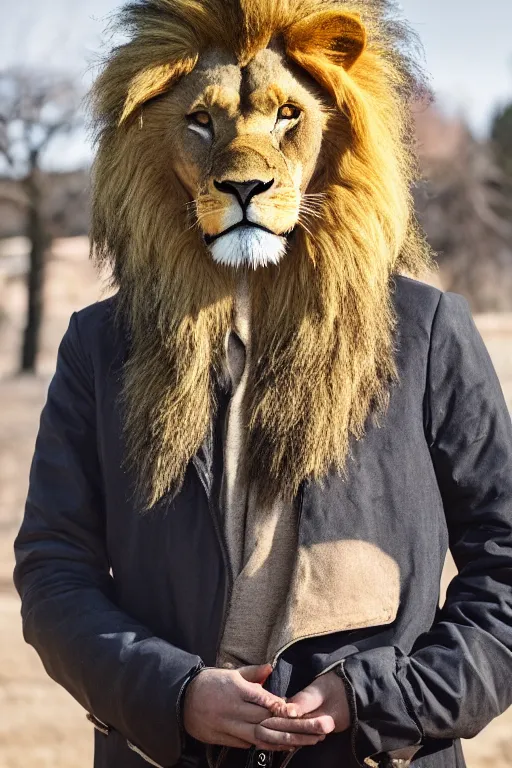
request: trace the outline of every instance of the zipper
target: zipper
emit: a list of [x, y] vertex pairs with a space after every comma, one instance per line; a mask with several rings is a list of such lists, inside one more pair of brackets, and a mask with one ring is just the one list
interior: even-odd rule
[[[222, 624], [217, 649], [218, 654], [227, 619], [227, 610], [231, 597], [233, 585], [231, 566], [224, 537], [219, 525], [218, 519], [212, 508], [210, 496], [207, 486], [203, 481], [201, 473], [198, 471], [203, 486], [208, 498], [210, 514], [212, 518], [227, 574], [225, 589]], [[309, 639], [322, 635], [322, 633], [312, 633], [295, 639], [278, 650], [271, 663], [273, 671], [277, 664], [280, 655], [291, 646], [300, 640]], [[299, 528], [303, 512], [305, 489], [309, 482], [308, 480], [303, 480], [299, 488], [298, 511], [298, 519], [297, 528]]]
[[[201, 467], [198, 467], [194, 456], [193, 462], [208, 500], [208, 510], [214, 526], [216, 536], [221, 553], [225, 572], [225, 580], [221, 626], [216, 647], [215, 665], [216, 665], [227, 620], [228, 608], [231, 598], [233, 582], [229, 557], [225, 541], [218, 518], [213, 508], [210, 491], [201, 471]], [[229, 748], [223, 747], [217, 759], [214, 764], [210, 745], [207, 745], [206, 754], [207, 761], [209, 768], [220, 768], [227, 754]]]
[[310, 482], [307, 480], [303, 480], [299, 487], [299, 494], [298, 513], [297, 528], [299, 532], [299, 530], [303, 512], [304, 500], [305, 491], [306, 487]]
[[130, 750], [140, 756], [145, 762], [150, 764], [156, 768], [164, 768], [160, 764], [156, 762], [149, 757], [139, 748], [129, 741], [126, 742]]
[[[248, 757], [244, 768], [272, 768], [274, 761], [275, 754], [282, 754], [281, 752], [274, 750], [260, 749], [253, 746], [249, 751]], [[295, 756], [303, 747], [296, 747], [285, 756], [282, 762], [278, 763], [278, 768], [286, 768]]]
[[253, 746], [249, 750], [247, 759], [245, 764], [245, 768], [272, 768], [274, 759], [275, 752]]
[[281, 764], [280, 768], [286, 768], [286, 766], [288, 766], [291, 761], [296, 755], [303, 748], [302, 746], [296, 748], [290, 753], [286, 756]]
[[[232, 584], [231, 568], [227, 549], [224, 538], [218, 518], [213, 508], [211, 496], [211, 489], [208, 483], [200, 462], [195, 455], [192, 460], [202, 486], [207, 498], [208, 504], [208, 510], [212, 520], [218, 544], [221, 552], [225, 573], [225, 578], [221, 625], [216, 647], [215, 665], [216, 665], [222, 639], [227, 619], [228, 606], [231, 598]], [[207, 745], [206, 752], [206, 757], [209, 768], [219, 768], [222, 764], [229, 748], [223, 747], [214, 765], [210, 745]]]
[[[221, 550], [223, 555], [224, 564], [227, 570], [228, 576], [226, 580], [226, 590], [224, 604], [224, 612], [217, 653], [218, 654], [227, 619], [227, 607], [231, 598], [233, 583], [231, 572], [231, 566], [224, 538], [220, 529], [217, 517], [211, 508], [210, 497], [205, 486], [205, 490], [208, 496], [208, 504]], [[316, 637], [321, 637], [321, 633], [315, 633], [296, 638], [278, 650], [271, 663], [273, 671], [276, 667], [280, 656], [290, 647], [301, 640], [307, 640]], [[304, 494], [309, 481], [304, 479], [299, 487], [297, 529], [299, 529], [304, 507]], [[279, 768], [286, 768], [297, 754], [304, 747], [297, 747], [285, 757]], [[219, 768], [222, 764], [227, 754], [228, 750], [224, 749], [220, 755], [215, 767]], [[255, 748], [250, 751], [254, 755]]]
[[215, 664], [219, 654], [223, 636], [227, 621], [228, 612], [228, 608], [230, 604], [233, 586], [233, 581], [230, 561], [224, 537], [222, 532], [216, 515], [212, 508], [211, 500], [209, 498], [209, 508], [216, 532], [223, 559], [226, 576], [224, 590], [224, 596], [222, 614], [222, 618], [216, 650], [216, 655]]
[[206, 746], [206, 754], [207, 758], [208, 768], [220, 768], [230, 748], [225, 746], [222, 747], [216, 759], [214, 761], [213, 751], [215, 746], [208, 744]]
[[[330, 669], [334, 669], [334, 666], [338, 666], [340, 670], [340, 675], [347, 693], [347, 697], [351, 713], [352, 726], [351, 731], [351, 747], [353, 755], [356, 756], [356, 747], [357, 715], [350, 685], [345, 673], [344, 668], [345, 659], [344, 659], [334, 665]], [[297, 754], [304, 747], [298, 747], [286, 756], [280, 766], [280, 768], [286, 768]], [[274, 664], [277, 663], [278, 658], [281, 653], [297, 641], [293, 641], [284, 648], [280, 650], [274, 659]], [[317, 635], [311, 635], [308, 637], [314, 637]], [[321, 674], [325, 674], [328, 670]], [[307, 638], [299, 638], [303, 639]]]
[[339, 673], [344, 685], [347, 697], [351, 718], [351, 746], [352, 754], [358, 764], [360, 764], [357, 757], [356, 744], [357, 733], [359, 726], [358, 721], [357, 710], [351, 683], [347, 677], [345, 670], [345, 659], [342, 659], [339, 664]]
[[231, 597], [233, 582], [229, 557], [224, 538], [218, 518], [213, 508], [210, 490], [195, 456], [193, 462], [202, 485], [208, 500], [208, 510], [214, 526], [216, 536], [221, 552], [226, 577], [225, 579], [223, 605], [221, 627], [216, 648], [216, 663], [227, 619], [228, 608]]
[[[308, 484], [308, 479], [301, 482], [299, 488], [298, 509], [297, 532], [298, 534], [303, 513], [305, 489]], [[280, 768], [286, 768], [296, 755], [303, 747], [297, 747], [285, 757], [280, 766]], [[285, 650], [293, 645], [298, 640], [294, 640], [277, 651], [272, 661], [272, 669], [274, 670], [277, 664], [279, 658]], [[312, 635], [309, 637], [313, 637], [316, 635]], [[303, 640], [307, 638], [299, 638]]]
[[101, 733], [105, 736], [109, 736], [111, 731], [111, 727], [106, 724], [95, 716], [90, 713], [87, 713], [86, 718], [94, 727], [97, 731]]

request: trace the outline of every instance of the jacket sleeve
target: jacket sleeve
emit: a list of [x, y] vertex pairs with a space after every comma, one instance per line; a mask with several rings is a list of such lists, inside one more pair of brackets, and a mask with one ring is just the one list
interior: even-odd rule
[[96, 444], [96, 412], [92, 368], [81, 350], [75, 314], [60, 347], [56, 373], [50, 386], [46, 405], [43, 411], [31, 470], [29, 490], [24, 519], [15, 543], [16, 564], [14, 580], [22, 599], [22, 615], [25, 639], [36, 649], [49, 675], [60, 684], [93, 716], [106, 735], [113, 729], [127, 739], [130, 747], [160, 766], [173, 766], [179, 759], [183, 733], [179, 723], [179, 693], [191, 675], [203, 665], [200, 658], [177, 648], [159, 638], [116, 606], [105, 538], [105, 520], [101, 473]]
[[510, 417], [492, 364], [463, 297], [448, 293], [441, 296], [432, 328], [427, 394], [427, 437], [445, 511], [451, 550], [459, 572], [448, 589], [446, 601], [432, 629], [419, 638], [410, 655], [403, 654], [399, 648], [379, 648], [354, 654], [344, 660], [342, 672], [353, 704], [355, 753], [359, 762], [386, 753], [396, 752], [431, 739], [472, 738], [512, 703], [512, 431]]

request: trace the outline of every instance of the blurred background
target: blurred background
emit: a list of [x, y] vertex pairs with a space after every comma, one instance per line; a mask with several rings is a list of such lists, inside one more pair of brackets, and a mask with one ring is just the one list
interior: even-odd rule
[[[110, 43], [109, 15], [119, 4], [111, 0], [16, 0], [0, 0], [0, 712], [0, 768], [20, 768], [28, 764], [46, 768], [87, 768], [92, 765], [92, 733], [79, 706], [47, 678], [34, 652], [22, 642], [18, 601], [11, 584], [12, 542], [21, 518], [38, 419], [55, 362], [56, 350], [72, 312], [104, 296], [104, 285], [88, 262], [89, 172], [92, 152], [81, 102], [97, 70], [98, 59]], [[487, 0], [485, 7], [467, 0], [402, 0], [402, 10], [422, 39], [436, 99], [432, 106], [418, 105], [415, 111], [418, 151], [425, 180], [415, 190], [418, 214], [438, 255], [439, 273], [425, 278], [467, 296], [498, 371], [508, 402], [512, 407], [512, 9], [511, 0]], [[464, 747], [470, 768], [512, 768], [512, 712], [508, 713]], [[445, 582], [453, 575], [453, 565], [448, 563]]]

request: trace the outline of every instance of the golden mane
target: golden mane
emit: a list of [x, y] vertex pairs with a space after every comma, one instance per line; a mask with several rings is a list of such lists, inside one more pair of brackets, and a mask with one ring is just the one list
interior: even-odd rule
[[[92, 105], [99, 146], [93, 174], [92, 244], [97, 260], [111, 264], [114, 283], [119, 289], [118, 310], [131, 335], [131, 354], [125, 370], [124, 399], [129, 462], [135, 467], [147, 504], [154, 504], [166, 491], [180, 488], [189, 461], [203, 443], [215, 411], [215, 380], [222, 363], [225, 335], [232, 321], [235, 274], [213, 262], [186, 217], [186, 195], [158, 154], [159, 134], [143, 141], [136, 122], [144, 122], [144, 104], [190, 73], [204, 50], [213, 45], [234, 53], [242, 65], [277, 36], [282, 37], [289, 55], [328, 89], [335, 103], [322, 148], [324, 170], [309, 191], [323, 193], [322, 214], [306, 230], [299, 228], [281, 265], [254, 272], [250, 277], [255, 368], [251, 373], [246, 406], [249, 431], [248, 471], [262, 498], [293, 497], [304, 478], [322, 479], [331, 468], [344, 471], [351, 438], [362, 437], [368, 416], [385, 411], [391, 383], [396, 377], [391, 277], [398, 272], [421, 273], [429, 263], [429, 251], [415, 220], [410, 187], [418, 175], [411, 140], [410, 98], [423, 83], [409, 51], [415, 37], [394, 17], [395, 4], [386, 0], [286, 0], [141, 0], [123, 7], [119, 21], [129, 40], [113, 50], [92, 92]], [[328, 15], [341, 10], [362, 20], [367, 35], [364, 51], [348, 69], [335, 53], [300, 45], [300, 23], [319, 11]]]

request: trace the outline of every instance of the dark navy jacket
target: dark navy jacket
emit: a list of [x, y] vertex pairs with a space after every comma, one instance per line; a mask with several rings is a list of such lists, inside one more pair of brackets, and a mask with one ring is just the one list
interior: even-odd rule
[[[399, 384], [393, 388], [389, 409], [379, 428], [370, 422], [365, 438], [353, 444], [347, 479], [331, 474], [321, 484], [305, 483], [301, 491], [299, 537], [303, 547], [329, 540], [357, 540], [375, 544], [400, 566], [400, 602], [392, 623], [299, 641], [282, 654], [267, 685], [279, 695], [293, 695], [321, 672], [343, 661], [343, 672], [355, 718], [350, 733], [331, 735], [319, 746], [300, 749], [291, 760], [291, 768], [348, 766], [416, 753], [414, 765], [432, 767], [463, 765], [458, 738], [473, 736], [512, 703], [512, 428], [497, 378], [464, 299], [399, 276], [395, 283]], [[164, 497], [147, 515], [132, 502], [133, 479], [124, 472], [122, 434], [118, 400], [126, 341], [113, 322], [114, 298], [74, 314], [61, 346], [36, 445], [25, 516], [16, 544], [15, 582], [21, 595], [25, 637], [37, 650], [50, 676], [65, 687], [97, 721], [95, 768], [142, 768], [146, 763], [140, 752], [160, 766], [204, 766], [204, 747], [185, 735], [180, 725], [180, 695], [190, 676], [204, 664], [214, 666], [228, 584], [207, 446], [191, 461], [182, 490], [175, 499]], [[440, 575], [449, 545], [459, 570], [441, 610], [438, 606]], [[248, 753], [231, 749], [222, 764], [244, 766]]]

